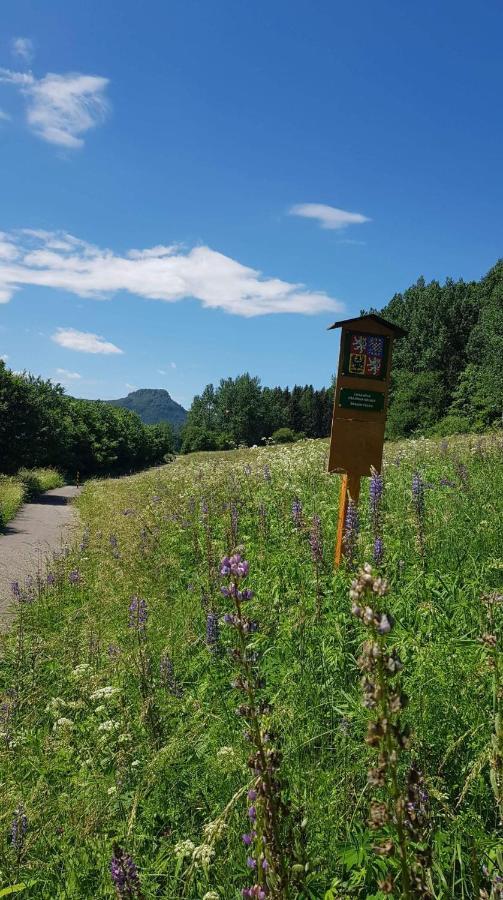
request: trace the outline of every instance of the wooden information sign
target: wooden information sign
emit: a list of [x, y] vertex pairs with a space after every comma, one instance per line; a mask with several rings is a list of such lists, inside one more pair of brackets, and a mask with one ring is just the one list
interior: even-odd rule
[[367, 315], [334, 323], [329, 329], [342, 328], [338, 373], [335, 394], [328, 471], [343, 473], [339, 511], [339, 519], [335, 558], [335, 566], [339, 565], [344, 552], [343, 539], [348, 500], [358, 503], [361, 476], [370, 476], [372, 468], [380, 473], [381, 469], [393, 340], [407, 332], [377, 315]]

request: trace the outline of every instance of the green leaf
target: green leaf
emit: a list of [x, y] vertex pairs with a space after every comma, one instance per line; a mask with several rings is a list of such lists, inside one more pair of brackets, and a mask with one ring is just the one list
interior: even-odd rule
[[19, 884], [9, 886], [5, 888], [0, 890], [0, 897], [4, 897], [12, 894], [26, 889], [27, 885], [24, 883], [17, 883]]

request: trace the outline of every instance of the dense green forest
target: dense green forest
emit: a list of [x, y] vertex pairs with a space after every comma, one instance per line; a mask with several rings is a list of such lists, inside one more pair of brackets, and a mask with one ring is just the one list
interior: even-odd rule
[[[479, 282], [447, 279], [444, 285], [434, 280], [427, 285], [422, 277], [402, 294], [397, 293], [384, 308], [370, 310], [407, 330], [407, 336], [395, 342], [387, 431], [388, 438], [427, 434], [443, 435], [482, 430], [501, 422], [503, 399], [503, 261], [499, 261]], [[246, 374], [234, 379], [223, 379], [218, 386], [208, 385], [201, 395], [195, 397], [184, 429], [182, 447], [185, 451], [222, 448], [242, 443], [250, 445], [272, 436], [277, 430], [286, 428], [311, 438], [329, 435], [334, 387], [316, 390], [310, 385], [288, 389], [261, 387], [259, 379]]]
[[26, 373], [17, 374], [7, 369], [0, 359], [0, 472], [10, 474], [23, 467], [54, 466], [73, 479], [78, 471], [82, 476], [126, 472], [160, 462], [173, 450], [174, 438], [169, 424], [143, 425], [136, 414], [100, 401], [77, 400], [66, 395], [61, 386]]

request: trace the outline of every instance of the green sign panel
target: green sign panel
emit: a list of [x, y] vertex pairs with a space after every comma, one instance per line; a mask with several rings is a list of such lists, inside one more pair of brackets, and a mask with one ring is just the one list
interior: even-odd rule
[[353, 409], [363, 411], [379, 412], [384, 409], [385, 394], [381, 392], [353, 389], [341, 388], [339, 396], [339, 406], [346, 409]]

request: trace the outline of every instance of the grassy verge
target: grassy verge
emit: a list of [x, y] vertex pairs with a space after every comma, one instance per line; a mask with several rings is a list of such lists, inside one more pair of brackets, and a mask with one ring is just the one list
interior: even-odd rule
[[0, 529], [11, 519], [13, 518], [24, 501], [26, 496], [26, 490], [25, 486], [17, 477], [11, 476], [0, 476]]
[[[170, 466], [119, 480], [87, 483], [79, 502], [83, 531], [78, 549], [55, 557], [45, 585], [27, 585], [21, 593], [17, 626], [6, 640], [0, 663], [3, 729], [0, 757], [0, 867], [5, 885], [23, 881], [34, 898], [117, 897], [109, 868], [114, 853], [117, 868], [121, 847], [137, 864], [139, 883], [130, 866], [130, 897], [237, 900], [256, 877], [241, 835], [251, 832], [246, 795], [258, 779], [249, 765], [250, 747], [236, 669], [244, 651], [265, 681], [256, 683], [263, 739], [278, 751], [280, 793], [278, 833], [288, 873], [288, 892], [272, 889], [268, 896], [318, 900], [384, 898], [391, 881], [395, 898], [420, 895], [403, 893], [396, 851], [374, 852], [394, 841], [393, 815], [377, 831], [367, 824], [376, 789], [384, 803], [387, 787], [369, 786], [367, 772], [376, 762], [376, 752], [364, 736], [383, 702], [362, 704], [361, 655], [366, 630], [350, 611], [351, 568], [331, 571], [340, 479], [325, 474], [327, 443], [310, 440], [293, 446], [180, 458]], [[377, 516], [364, 483], [358, 535], [354, 541], [354, 567], [373, 557], [376, 537], [383, 541], [381, 568], [391, 589], [383, 601], [393, 627], [388, 639], [404, 663], [397, 680], [409, 698], [400, 723], [411, 731], [395, 762], [396, 785], [407, 812], [410, 866], [421, 857], [431, 898], [489, 897], [501, 860], [501, 692], [501, 586], [503, 562], [501, 441], [500, 437], [411, 442], [387, 446], [383, 492]], [[245, 583], [255, 593], [245, 609], [251, 624], [243, 652], [236, 629], [223, 621], [233, 605], [222, 593], [218, 561], [238, 544], [244, 547], [250, 570]], [[411, 771], [421, 771], [421, 798], [412, 795]], [[278, 863], [266, 841], [271, 870]]]
[[62, 486], [65, 482], [59, 472], [51, 468], [25, 469], [20, 470], [16, 476], [6, 476], [0, 475], [0, 529], [8, 523], [16, 514], [22, 504], [27, 501], [48, 490]]

